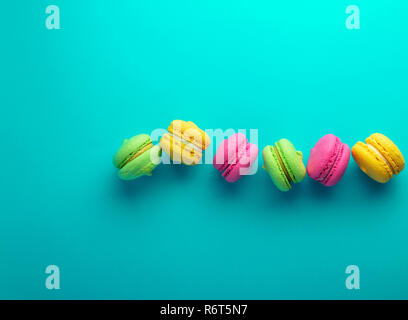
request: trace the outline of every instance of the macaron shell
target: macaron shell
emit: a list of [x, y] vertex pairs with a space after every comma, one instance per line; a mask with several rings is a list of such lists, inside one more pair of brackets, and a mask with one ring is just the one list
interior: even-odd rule
[[259, 150], [257, 146], [247, 142], [245, 135], [241, 133], [237, 133], [222, 141], [218, 148], [213, 160], [213, 167], [222, 172], [222, 176], [229, 182], [236, 182], [241, 176], [249, 173], [252, 165], [256, 161]]
[[289, 181], [288, 181], [284, 172], [280, 165], [276, 155], [272, 148], [274, 147], [269, 145], [264, 148], [262, 153], [264, 161], [264, 169], [266, 170], [275, 186], [281, 191], [289, 191], [291, 188]]
[[251, 168], [253, 164], [256, 160], [259, 153], [259, 149], [256, 145], [251, 143], [247, 143], [245, 147], [245, 149], [240, 149], [245, 151], [242, 153], [243, 152], [238, 153], [238, 163], [240, 167], [241, 176], [242, 175], [247, 175], [250, 171]]
[[235, 164], [237, 163], [238, 154], [240, 153], [240, 150], [244, 150], [246, 146], [247, 140], [245, 136], [241, 133], [237, 133], [222, 141], [218, 148], [213, 160], [213, 167], [222, 172], [226, 169], [228, 165]]
[[350, 149], [348, 145], [343, 143], [341, 145], [342, 147], [340, 153], [335, 161], [335, 162], [328, 175], [321, 183], [329, 187], [333, 186], [339, 182], [343, 176], [347, 168], [349, 162], [350, 156]]
[[[223, 174], [224, 178], [229, 182], [234, 182], [241, 178], [243, 175], [247, 175], [249, 173], [252, 166], [255, 161], [256, 161], [259, 151], [258, 147], [253, 144], [250, 143], [246, 144], [244, 153], [240, 153], [238, 159], [236, 163], [229, 166]], [[242, 151], [242, 144], [241, 149]]]
[[352, 155], [357, 164], [363, 172], [367, 174], [371, 178], [376, 181], [380, 183], [386, 183], [392, 178], [393, 174], [391, 170], [381, 157], [373, 150], [363, 143], [359, 141], [353, 146], [352, 151]]
[[131, 161], [119, 170], [118, 174], [121, 179], [126, 180], [132, 180], [140, 177], [144, 175], [150, 176], [158, 164], [161, 156], [161, 150], [160, 146], [156, 145]]
[[334, 163], [337, 155], [338, 150], [341, 146], [340, 139], [332, 134], [327, 134], [321, 138], [311, 150], [307, 165], [307, 174], [313, 179], [318, 181], [327, 174], [330, 169]]
[[152, 143], [152, 141], [149, 135], [145, 134], [139, 134], [129, 139], [124, 141], [119, 149], [115, 155], [113, 159], [113, 163], [115, 167], [120, 168], [125, 161], [133, 154], [145, 146], [150, 143]]
[[286, 168], [290, 175], [293, 182], [296, 183], [303, 181], [306, 175], [306, 169], [303, 163], [303, 158], [302, 153], [297, 151], [294, 146], [289, 140], [285, 139], [280, 139], [276, 144], [277, 147], [282, 160], [285, 164]]
[[207, 149], [210, 143], [210, 137], [194, 123], [190, 121], [187, 122], [182, 120], [173, 120], [168, 128], [169, 132], [183, 139], [184, 140], [194, 144], [194, 145], [202, 150]]
[[175, 138], [171, 135], [166, 133], [162, 137], [159, 142], [161, 147], [170, 157], [174, 161], [180, 162], [186, 165], [195, 165], [199, 163], [203, 154], [196, 148], [195, 148], [190, 144], [186, 144]]
[[366, 143], [371, 145], [375, 147], [382, 155], [388, 162], [391, 166], [394, 174], [399, 174], [403, 170], [405, 165], [405, 161], [402, 154], [398, 148], [389, 138], [382, 134], [378, 133], [374, 133], [366, 139]]

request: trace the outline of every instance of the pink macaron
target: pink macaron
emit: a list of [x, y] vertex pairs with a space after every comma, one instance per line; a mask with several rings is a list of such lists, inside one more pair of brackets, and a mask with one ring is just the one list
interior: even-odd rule
[[338, 183], [341, 179], [347, 167], [350, 157], [350, 149], [348, 145], [341, 142], [339, 138], [332, 134], [327, 134], [321, 138], [311, 150], [307, 166], [307, 172], [310, 177], [326, 186], [332, 186]]
[[248, 141], [244, 134], [240, 133], [236, 133], [221, 143], [213, 160], [213, 166], [222, 173], [222, 176], [229, 182], [236, 182], [240, 177], [249, 173], [252, 165], [256, 160], [259, 152], [258, 147], [252, 143], [248, 143]]

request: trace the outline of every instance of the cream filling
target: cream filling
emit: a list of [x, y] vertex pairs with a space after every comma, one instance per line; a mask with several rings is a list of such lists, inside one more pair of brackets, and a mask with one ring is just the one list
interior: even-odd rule
[[186, 145], [193, 148], [195, 152], [196, 153], [201, 154], [202, 152], [202, 150], [195, 145], [193, 143], [183, 139], [180, 137], [176, 135], [169, 132], [168, 134], [172, 136], [174, 140], [176, 140], [182, 144]]
[[386, 158], [382, 155], [378, 149], [377, 149], [372, 145], [368, 143], [367, 142], [367, 146], [377, 154], [387, 165], [393, 174], [394, 171], [392, 167]]
[[140, 155], [154, 146], [153, 145], [151, 142], [145, 146], [141, 149], [132, 155], [126, 160], [123, 163], [120, 167], [120, 169], [121, 169], [130, 162], [132, 161]]
[[290, 187], [290, 183], [293, 182], [289, 173], [281, 157], [278, 149], [277, 146], [273, 146], [272, 148], [276, 155], [279, 163], [287, 179], [289, 184], [289, 189]]
[[184, 139], [182, 139], [183, 135], [187, 132], [191, 132], [191, 130], [196, 130], [200, 133], [201, 137], [202, 138], [197, 140], [196, 134], [192, 136], [193, 140], [186, 143], [192, 144], [200, 150], [204, 150], [208, 148], [209, 142], [207, 142], [207, 134], [196, 126], [193, 122], [187, 122], [193, 125], [193, 127], [187, 128], [184, 130], [180, 130], [182, 129], [178, 126], [172, 126], [168, 131], [171, 135], [179, 137], [184, 141], [188, 141]]

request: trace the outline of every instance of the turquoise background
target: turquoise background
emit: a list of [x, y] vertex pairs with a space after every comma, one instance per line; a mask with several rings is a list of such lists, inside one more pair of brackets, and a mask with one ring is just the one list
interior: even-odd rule
[[[334, 133], [350, 146], [374, 132], [387, 134], [407, 156], [408, 137], [405, 120], [408, 114], [407, 1], [263, 1], [259, 0], [97, 1], [25, 1], [1, 4], [0, 115], [1, 155], [0, 250], [0, 298], [59, 299], [335, 299], [408, 298], [408, 225], [407, 172], [403, 172], [386, 185], [377, 184], [362, 173], [352, 159], [342, 181], [333, 188], [326, 188], [308, 178], [288, 193], [280, 193], [261, 168], [256, 175], [244, 177], [235, 184], [227, 184], [210, 164], [193, 167], [160, 165], [151, 176], [130, 182], [119, 181], [111, 159], [123, 139], [158, 128], [166, 128], [173, 119], [192, 120], [204, 129], [259, 129], [259, 149], [286, 136], [305, 154], [305, 165], [311, 148], [323, 134]], [[345, 288], [346, 265], [359, 265], [361, 274], [361, 290], [350, 291]], [[61, 11], [61, 30], [47, 30], [45, 9], [48, 4], [57, 4]], [[345, 8], [351, 4], [359, 5], [361, 13], [361, 30], [347, 30]], [[51, 264], [59, 265], [61, 273], [61, 290], [47, 290], [45, 268]]]

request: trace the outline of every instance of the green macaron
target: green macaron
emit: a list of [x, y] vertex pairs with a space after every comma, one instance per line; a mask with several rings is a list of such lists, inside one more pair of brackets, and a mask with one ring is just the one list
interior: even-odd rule
[[159, 145], [154, 146], [149, 135], [145, 134], [140, 134], [122, 142], [122, 143], [120, 148], [114, 156], [113, 161], [114, 166], [119, 169], [118, 176], [124, 180], [132, 180], [144, 175], [150, 176], [155, 168], [160, 162], [161, 154], [161, 149]]
[[290, 191], [292, 183], [298, 183], [304, 180], [306, 173], [306, 169], [303, 163], [303, 156], [301, 152], [296, 150], [293, 144], [288, 139], [281, 139], [273, 146], [268, 145], [263, 150], [263, 154], [264, 164], [263, 168], [267, 171], [277, 188], [282, 191]]

